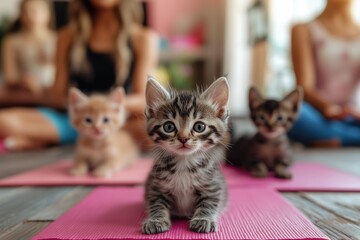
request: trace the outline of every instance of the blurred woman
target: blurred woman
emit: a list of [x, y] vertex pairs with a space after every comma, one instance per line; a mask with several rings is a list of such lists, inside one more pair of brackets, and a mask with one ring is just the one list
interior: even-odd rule
[[14, 24], [10, 32], [5, 38], [2, 51], [3, 75], [4, 82], [0, 87], [0, 106], [23, 105], [34, 105], [43, 103], [44, 92], [53, 85], [55, 73], [54, 59], [56, 43], [56, 35], [53, 29], [54, 24], [52, 6], [50, 1], [44, 0], [23, 0], [20, 5], [20, 17]]
[[[89, 93], [97, 92], [105, 93], [115, 86], [123, 86], [127, 94], [125, 105], [129, 117], [125, 126], [144, 147], [146, 143], [146, 136], [144, 126], [143, 112], [145, 105], [145, 90], [147, 75], [152, 73], [156, 66], [158, 56], [156, 35], [150, 30], [141, 26], [142, 18], [142, 9], [139, 1], [129, 0], [73, 0], [71, 4], [71, 17], [69, 25], [59, 32], [56, 59], [56, 79], [51, 93], [52, 105], [64, 110], [66, 103], [66, 97], [69, 86], [75, 86], [84, 92]], [[5, 147], [9, 150], [29, 149], [42, 147], [49, 144], [62, 143], [73, 143], [77, 136], [69, 121], [67, 113], [63, 111], [56, 111], [49, 108], [43, 108], [35, 110], [14, 109], [0, 113], [0, 133], [3, 137]]]
[[325, 9], [316, 19], [309, 23], [295, 26], [292, 31], [292, 55], [295, 74], [298, 84], [304, 87], [305, 102], [302, 106], [300, 116], [289, 135], [292, 139], [309, 145], [330, 147], [354, 145], [360, 145], [360, 114], [354, 110], [353, 104], [354, 96], [360, 80], [360, 26], [356, 24], [351, 13], [353, 0], [328, 0]]

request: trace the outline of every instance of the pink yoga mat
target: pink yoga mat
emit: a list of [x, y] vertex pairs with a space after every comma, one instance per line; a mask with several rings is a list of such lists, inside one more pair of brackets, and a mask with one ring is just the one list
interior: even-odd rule
[[[277, 179], [271, 176], [267, 178], [261, 179], [253, 178], [247, 173], [234, 167], [226, 166], [222, 168], [229, 187], [261, 187], [274, 188], [280, 191], [313, 191], [336, 192], [353, 192], [360, 191], [360, 177], [354, 176], [318, 163], [309, 163], [299, 162], [294, 165], [291, 170], [295, 176], [290, 180]], [[0, 186], [59, 186], [82, 185], [127, 185], [144, 184], [148, 173], [153, 165], [153, 161], [149, 159], [143, 159], [138, 161], [129, 168], [118, 173], [110, 179], [103, 179], [90, 176], [80, 177], [69, 176], [67, 172], [71, 165], [71, 161], [62, 161], [47, 166], [32, 170], [1, 180], [0, 181]]]
[[250, 177], [250, 174], [234, 167], [226, 167], [222, 169], [226, 177], [228, 185], [231, 187], [262, 187], [273, 188], [285, 192], [301, 191], [332, 192], [356, 192], [360, 191], [360, 177], [352, 175], [319, 163], [299, 162], [292, 166], [291, 171], [294, 177], [290, 180], [279, 179], [272, 176], [262, 179]]
[[100, 187], [95, 190], [79, 204], [70, 210], [40, 233], [33, 238], [33, 240], [52, 240], [56, 239], [63, 240], [67, 239], [74, 240], [146, 239], [219, 239], [260, 240], [285, 239], [289, 240], [298, 239], [329, 239], [307, 219], [291, 204], [275, 191], [268, 189], [230, 189], [229, 194], [229, 201], [228, 208], [221, 218], [218, 232], [205, 234], [194, 233], [188, 230], [188, 222], [184, 220], [173, 221], [173, 226], [169, 232], [153, 235], [145, 235], [141, 233], [140, 228], [145, 215], [143, 203], [143, 189], [138, 187], [132, 188], [122, 188]]
[[82, 185], [130, 185], [143, 184], [146, 180], [148, 174], [153, 164], [152, 159], [140, 159], [127, 168], [117, 173], [110, 179], [94, 177], [90, 175], [84, 176], [70, 176], [68, 172], [72, 165], [72, 161], [68, 160], [58, 162], [53, 164], [29, 171], [1, 180], [0, 181], [0, 186], [59, 186]]

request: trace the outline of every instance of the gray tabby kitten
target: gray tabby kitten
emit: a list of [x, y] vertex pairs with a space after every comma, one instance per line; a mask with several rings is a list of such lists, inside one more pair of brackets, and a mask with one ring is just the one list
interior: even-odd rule
[[227, 200], [227, 191], [224, 179], [219, 169], [220, 161], [224, 159], [224, 147], [228, 142], [229, 138], [228, 129], [228, 109], [229, 89], [226, 78], [222, 77], [217, 80], [203, 93], [182, 91], [182, 92], [168, 91], [152, 78], [147, 81], [146, 96], [147, 105], [145, 113], [147, 118], [147, 130], [149, 135], [155, 143], [155, 163], [146, 183], [145, 198], [148, 216], [142, 226], [143, 233], [148, 234], [161, 233], [169, 230], [171, 226], [170, 216], [190, 218], [189, 228], [193, 231], [205, 233], [217, 231], [217, 219], [225, 207]]
[[302, 98], [302, 89], [298, 88], [292, 92], [280, 101], [269, 99], [264, 99], [255, 87], [249, 89], [249, 106], [251, 114], [251, 119], [256, 126], [258, 131], [255, 135], [251, 137], [247, 136], [241, 137], [234, 145], [228, 154], [228, 159], [231, 164], [247, 169], [255, 177], [266, 177], [269, 171], [273, 171], [275, 176], [279, 178], [291, 178], [292, 176], [288, 169], [292, 161], [292, 153], [287, 135], [287, 131], [291, 128], [298, 114]]

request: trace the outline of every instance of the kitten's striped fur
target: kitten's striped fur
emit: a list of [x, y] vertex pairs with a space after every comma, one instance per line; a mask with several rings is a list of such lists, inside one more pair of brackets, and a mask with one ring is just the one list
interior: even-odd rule
[[[229, 139], [228, 128], [228, 106], [229, 89], [225, 78], [221, 78], [216, 81], [202, 94], [195, 92], [168, 92], [154, 80], [150, 79], [147, 86], [147, 106], [146, 110], [147, 124], [147, 131], [156, 144], [155, 154], [156, 162], [147, 180], [145, 198], [148, 213], [148, 217], [143, 224], [142, 231], [147, 234], [159, 233], [169, 230], [171, 224], [170, 217], [174, 216], [190, 218], [190, 230], [198, 232], [212, 232], [217, 230], [217, 219], [224, 208], [227, 200], [227, 192], [225, 182], [219, 168], [220, 160], [224, 159], [224, 147]], [[174, 123], [173, 127], [167, 126], [169, 122]], [[170, 129], [174, 131], [165, 132]]]
[[228, 155], [228, 159], [232, 164], [245, 168], [250, 171], [253, 176], [258, 177], [266, 177], [269, 171], [274, 171], [275, 176], [281, 178], [291, 178], [292, 176], [288, 169], [292, 161], [292, 153], [287, 135], [287, 132], [292, 126], [297, 117], [302, 99], [302, 90], [298, 88], [281, 100], [264, 99], [253, 86], [249, 91], [249, 105], [251, 118], [258, 131], [255, 135], [251, 137], [245, 136], [240, 138], [234, 145]]

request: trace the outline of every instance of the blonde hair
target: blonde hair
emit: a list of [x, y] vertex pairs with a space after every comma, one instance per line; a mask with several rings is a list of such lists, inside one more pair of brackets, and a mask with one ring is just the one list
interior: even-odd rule
[[[23, 23], [21, 17], [22, 19], [23, 12], [25, 7], [28, 2], [34, 1], [35, 0], [22, 0], [20, 3], [19, 7], [20, 13], [18, 18], [11, 24], [6, 33], [14, 33], [23, 30]], [[43, 0], [36, 0], [36, 1], [40, 1], [44, 3], [47, 7], [49, 12], [49, 19], [48, 28], [51, 30], [55, 30], [55, 17], [54, 8], [52, 2], [53, 1]]]
[[[143, 19], [142, 9], [139, 1], [133, 0], [118, 0], [118, 4], [116, 10], [120, 26], [120, 30], [118, 34], [115, 48], [113, 54], [116, 72], [116, 81], [118, 85], [123, 85], [124, 82], [129, 73], [133, 56], [132, 56], [128, 42], [130, 38], [130, 29], [133, 24], [141, 24]], [[86, 56], [86, 47], [88, 43], [92, 26], [95, 16], [95, 9], [90, 0], [75, 0], [71, 2], [70, 9], [70, 25], [74, 30], [75, 33], [70, 54], [71, 65], [74, 72], [89, 75], [92, 73]]]

